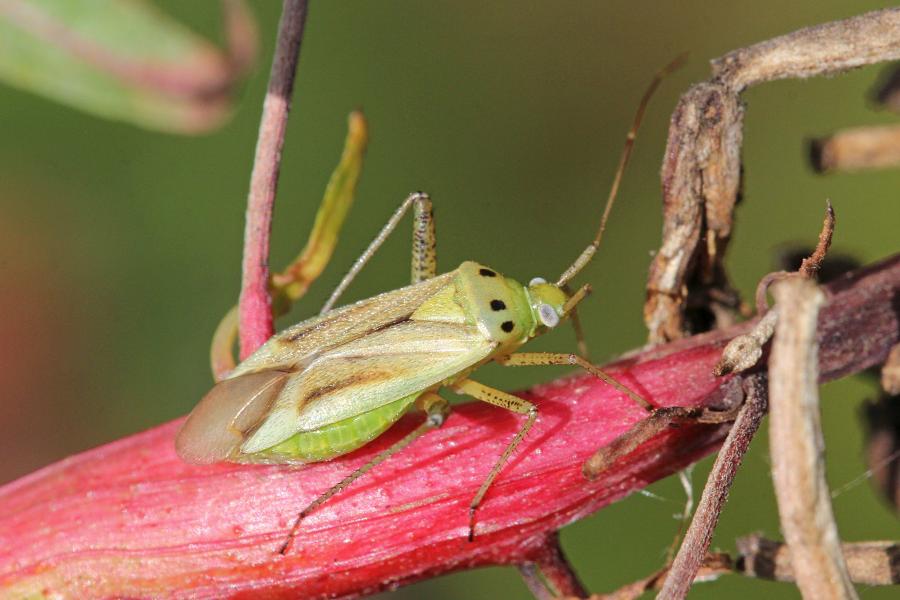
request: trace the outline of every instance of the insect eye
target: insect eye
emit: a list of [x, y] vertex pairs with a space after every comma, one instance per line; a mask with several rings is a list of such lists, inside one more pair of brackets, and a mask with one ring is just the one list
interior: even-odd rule
[[552, 328], [559, 324], [560, 318], [555, 309], [548, 304], [541, 304], [538, 309], [539, 317], [544, 326]]

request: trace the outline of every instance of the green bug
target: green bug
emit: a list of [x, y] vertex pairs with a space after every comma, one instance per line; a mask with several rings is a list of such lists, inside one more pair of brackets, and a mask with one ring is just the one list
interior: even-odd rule
[[[598, 246], [646, 104], [662, 77], [677, 65], [677, 60], [658, 73], [643, 97], [627, 140], [598, 232], [592, 242], [554, 284], [536, 277], [526, 286], [479, 263], [465, 262], [456, 269], [440, 275], [436, 273], [435, 230], [431, 199], [424, 193], [410, 194], [349, 271], [318, 315], [276, 334], [211, 389], [191, 413], [176, 438], [176, 450], [182, 459], [193, 464], [217, 462], [307, 463], [328, 460], [357, 449], [381, 434], [414, 405], [425, 412], [426, 420], [411, 433], [313, 501], [299, 515], [280, 552], [287, 552], [304, 517], [353, 481], [430, 430], [441, 425], [450, 411], [449, 403], [435, 392], [443, 386], [527, 417], [489, 473], [469, 506], [469, 540], [474, 536], [476, 510], [494, 479], [538, 418], [538, 408], [526, 400], [474, 381], [469, 375], [490, 360], [507, 366], [575, 364], [606, 381], [650, 410], [650, 404], [575, 353], [515, 353], [523, 344], [571, 317], [576, 326], [575, 307], [591, 290], [587, 284], [570, 294], [567, 283], [590, 261]], [[334, 309], [341, 294], [412, 207], [413, 213], [412, 285]]]

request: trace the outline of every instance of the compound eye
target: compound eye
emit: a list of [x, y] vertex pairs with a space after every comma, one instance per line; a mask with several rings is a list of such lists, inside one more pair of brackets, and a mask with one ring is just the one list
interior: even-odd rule
[[550, 328], [552, 328], [559, 324], [560, 318], [555, 309], [548, 304], [541, 304], [538, 309], [539, 318], [544, 325]]
[[546, 284], [547, 282], [544, 278], [538, 277], [536, 277], [529, 281], [529, 287], [532, 287], [539, 284]]

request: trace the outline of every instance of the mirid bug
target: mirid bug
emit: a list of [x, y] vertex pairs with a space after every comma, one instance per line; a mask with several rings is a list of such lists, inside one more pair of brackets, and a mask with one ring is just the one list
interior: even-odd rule
[[[538, 418], [538, 408], [526, 400], [474, 381], [469, 375], [492, 360], [507, 366], [544, 365], [577, 365], [607, 382], [649, 410], [651, 405], [577, 354], [539, 352], [515, 353], [523, 344], [572, 317], [575, 326], [576, 306], [591, 290], [587, 283], [571, 294], [567, 284], [591, 260], [599, 244], [647, 102], [664, 75], [678, 66], [680, 58], [658, 72], [642, 98], [623, 151], [595, 238], [554, 284], [537, 277], [524, 285], [482, 264], [467, 261], [451, 272], [437, 275], [434, 221], [430, 197], [414, 192], [401, 205], [343, 279], [318, 315], [276, 334], [210, 390], [191, 413], [176, 438], [176, 450], [182, 459], [193, 464], [219, 462], [308, 463], [328, 460], [350, 452], [376, 438], [414, 406], [425, 412], [426, 420], [411, 433], [331, 488], [301, 511], [279, 552], [287, 553], [303, 518], [352, 482], [430, 430], [443, 424], [451, 408], [437, 392], [442, 386], [525, 416], [523, 423], [476, 493], [469, 507], [469, 540], [474, 536], [476, 510], [496, 476]], [[412, 207], [413, 211], [412, 285], [339, 308], [333, 308], [346, 288]]]

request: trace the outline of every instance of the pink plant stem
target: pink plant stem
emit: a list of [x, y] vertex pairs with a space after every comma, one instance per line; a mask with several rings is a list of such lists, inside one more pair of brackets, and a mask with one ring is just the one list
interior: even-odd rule
[[[474, 543], [467, 541], [468, 503], [522, 420], [515, 415], [480, 402], [458, 405], [442, 427], [419, 440], [311, 514], [287, 557], [276, 553], [300, 508], [421, 421], [412, 415], [367, 446], [343, 458], [304, 467], [223, 464], [196, 466], [180, 462], [172, 445], [180, 420], [71, 457], [0, 488], [0, 595], [16, 597], [220, 597], [311, 598], [355, 596], [475, 566], [547, 563], [541, 553], [553, 532], [715, 451], [728, 432], [728, 425], [687, 425], [662, 431], [590, 482], [581, 475], [582, 462], [647, 416], [631, 399], [589, 376], [566, 377], [522, 393], [541, 410], [536, 425], [491, 489], [478, 513]], [[881, 363], [900, 336], [896, 299], [900, 294], [900, 254], [829, 286], [831, 296], [819, 315], [820, 379], [832, 379]], [[608, 367], [609, 372], [657, 406], [695, 406], [718, 402], [731, 378], [710, 375], [725, 343], [752, 323], [640, 352]]]
[[247, 204], [244, 244], [242, 284], [239, 303], [240, 355], [242, 359], [252, 353], [274, 333], [274, 328], [268, 284], [269, 274], [268, 262], [272, 216], [277, 188], [281, 157], [292, 96], [295, 75], [307, 12], [307, 2], [303, 0], [285, 0], [282, 12], [267, 92], [264, 102]]

